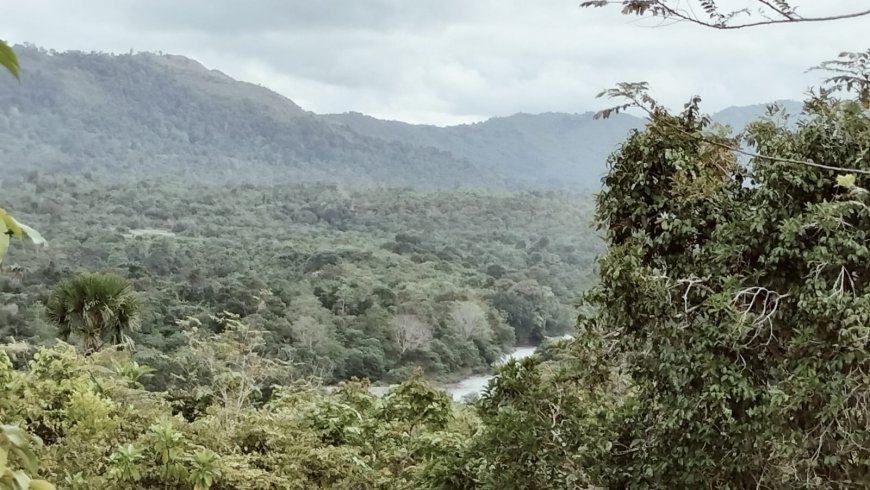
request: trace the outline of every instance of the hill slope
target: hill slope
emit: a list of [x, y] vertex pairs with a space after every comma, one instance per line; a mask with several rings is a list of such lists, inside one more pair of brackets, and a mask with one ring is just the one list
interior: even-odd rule
[[146, 54], [128, 55], [88, 54], [73, 52], [52, 54], [34, 48], [17, 47], [22, 67], [22, 84], [0, 84], [0, 148], [5, 156], [4, 171], [90, 172], [102, 177], [172, 176], [197, 180], [259, 182], [276, 180], [341, 181], [448, 186], [502, 181], [500, 176], [494, 176], [444, 152], [365, 136], [335, 125], [299, 108], [294, 102], [262, 87], [238, 81], [183, 57]]
[[[631, 129], [643, 126], [643, 120], [624, 113], [607, 120], [593, 120], [592, 114], [518, 114], [467, 125], [440, 127], [381, 120], [358, 113], [318, 115], [305, 111], [289, 99], [260, 86], [235, 80], [181, 56], [147, 54], [119, 55], [74, 52], [56, 53], [30, 47], [18, 47], [23, 72], [21, 84], [0, 84], [0, 153], [4, 156], [3, 171], [14, 173], [34, 171], [90, 175], [102, 179], [162, 177], [211, 182], [241, 182], [310, 181], [438, 187], [468, 186], [597, 189], [606, 170], [606, 158], [623, 141]], [[764, 105], [726, 109], [715, 118], [738, 127], [764, 113]]]
[[[497, 168], [508, 173], [517, 181], [547, 186], [574, 186], [590, 189], [597, 188], [606, 172], [606, 158], [623, 142], [630, 131], [643, 126], [644, 120], [627, 114], [619, 114], [606, 120], [593, 120], [593, 113], [575, 114], [562, 113], [522, 114], [491, 119], [480, 123], [447, 127], [408, 124], [401, 122], [380, 120], [360, 113], [350, 112], [324, 116], [337, 123], [362, 134], [386, 140], [433, 147], [470, 161], [482, 168]], [[767, 105], [730, 107], [713, 115], [714, 120], [740, 130], [749, 122], [765, 114]], [[802, 104], [792, 101], [779, 101], [790, 114], [799, 114]]]
[[642, 119], [623, 114], [606, 120], [593, 120], [593, 114], [546, 113], [537, 115], [519, 114], [507, 117], [493, 118], [484, 122], [443, 128], [380, 120], [357, 113], [325, 116], [360, 133], [390, 141], [404, 141], [412, 144], [431, 146], [468, 160], [483, 168], [496, 168], [506, 172], [518, 181], [548, 186], [570, 185], [591, 188], [597, 188], [604, 174], [606, 157], [623, 141], [631, 129], [642, 127]]

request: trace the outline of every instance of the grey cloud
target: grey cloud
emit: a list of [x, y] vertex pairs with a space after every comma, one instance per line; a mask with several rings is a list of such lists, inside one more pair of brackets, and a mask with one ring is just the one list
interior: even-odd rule
[[[184, 54], [237, 78], [268, 86], [315, 112], [359, 111], [390, 118], [442, 124], [464, 122], [510, 113], [556, 111], [579, 112], [600, 108], [607, 103], [593, 99], [596, 93], [620, 81], [648, 80], [661, 101], [678, 108], [692, 94], [702, 94], [710, 111], [733, 105], [800, 97], [807, 86], [819, 83], [819, 73], [804, 74], [805, 69], [844, 50], [863, 50], [867, 20], [729, 32], [713, 32], [687, 25], [660, 27], [654, 22], [628, 19], [612, 11], [578, 9], [576, 0], [367, 0], [262, 0], [257, 2], [233, 0], [46, 1], [13, 3], [0, 21], [0, 31], [17, 41], [30, 41], [49, 48], [124, 51], [130, 48]], [[854, 8], [851, 0], [826, 0], [825, 5], [839, 10]]]
[[434, 1], [430, 0], [370, 0], [364, 1], [320, 0], [262, 0], [255, 2], [240, 0], [187, 0], [183, 2], [172, 0], [128, 1], [122, 3], [129, 13], [129, 18], [138, 24], [160, 29], [171, 29], [193, 30], [231, 35], [269, 31], [308, 31], [331, 32], [336, 30], [379, 31], [396, 29], [414, 31], [436, 29], [449, 25], [475, 12], [474, 2], [459, 0]]

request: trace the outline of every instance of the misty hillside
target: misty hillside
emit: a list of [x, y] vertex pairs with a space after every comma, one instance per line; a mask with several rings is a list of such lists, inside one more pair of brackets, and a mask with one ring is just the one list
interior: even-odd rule
[[[733, 130], [738, 130], [744, 127], [755, 119], [764, 116], [768, 110], [768, 104], [756, 104], [756, 105], [737, 107], [729, 107], [715, 114], [714, 118], [717, 122], [731, 126]], [[782, 100], [776, 102], [789, 116], [790, 120], [794, 120], [797, 116], [801, 114], [803, 105], [801, 102], [790, 100]]]
[[[536, 115], [524, 114], [495, 118], [476, 124], [442, 127], [381, 120], [355, 112], [325, 116], [331, 120], [365, 135], [384, 139], [434, 147], [470, 161], [481, 167], [496, 166], [522, 182], [533, 182], [545, 185], [574, 185], [595, 189], [606, 172], [606, 159], [625, 139], [630, 130], [641, 127], [644, 123], [642, 119], [626, 114], [619, 114], [606, 120], [595, 120], [591, 112], [582, 114], [546, 113]], [[744, 107], [730, 107], [713, 115], [713, 120], [739, 130], [748, 123], [766, 113], [767, 105], [760, 104]], [[779, 101], [789, 114], [800, 114], [801, 104], [794, 101]]]
[[524, 114], [495, 118], [480, 123], [442, 128], [438, 127], [380, 120], [358, 113], [327, 116], [361, 133], [391, 141], [399, 141], [435, 147], [484, 167], [496, 166], [518, 180], [548, 185], [570, 184], [596, 188], [604, 174], [606, 157], [625, 139], [630, 130], [642, 126], [643, 120], [629, 115], [621, 114], [607, 120], [593, 120], [593, 114], [546, 113], [537, 115]]
[[0, 144], [5, 160], [4, 171], [91, 172], [101, 177], [170, 176], [216, 181], [264, 182], [273, 180], [340, 181], [450, 186], [462, 183], [479, 184], [501, 180], [439, 150], [383, 141], [341, 128], [299, 108], [295, 103], [265, 88], [237, 81], [181, 56], [88, 54], [73, 52], [52, 54], [33, 48], [18, 48], [22, 69], [22, 82], [0, 85]]
[[[31, 47], [20, 47], [22, 83], [0, 85], [0, 145], [5, 159], [3, 168], [14, 173], [37, 171], [90, 175], [109, 179], [160, 176], [219, 182], [323, 181], [437, 187], [469, 186], [597, 188], [606, 170], [606, 158], [642, 120], [628, 114], [605, 120], [593, 120], [592, 114], [518, 114], [474, 124], [441, 127], [385, 121], [357, 113], [320, 116], [304, 110], [289, 99], [260, 86], [235, 80], [182, 56], [148, 54], [120, 55], [75, 52], [55, 53]], [[715, 118], [738, 127], [765, 112], [765, 105], [726, 109]]]

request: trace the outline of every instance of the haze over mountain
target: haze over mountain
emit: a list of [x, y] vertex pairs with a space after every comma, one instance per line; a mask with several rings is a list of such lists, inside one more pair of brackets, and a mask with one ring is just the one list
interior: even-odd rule
[[[62, 53], [18, 46], [23, 71], [22, 83], [0, 85], [0, 148], [5, 156], [4, 170], [15, 172], [89, 173], [107, 179], [153, 176], [221, 182], [319, 181], [438, 187], [468, 186], [597, 188], [606, 169], [605, 160], [631, 130], [644, 124], [640, 118], [625, 114], [606, 120], [593, 120], [592, 113], [517, 114], [468, 125], [440, 127], [379, 120], [359, 113], [317, 115], [306, 111], [289, 99], [263, 87], [235, 80], [183, 56], [149, 54], [121, 55], [74, 52]], [[727, 109], [715, 117], [739, 126], [764, 112], [764, 105]]]

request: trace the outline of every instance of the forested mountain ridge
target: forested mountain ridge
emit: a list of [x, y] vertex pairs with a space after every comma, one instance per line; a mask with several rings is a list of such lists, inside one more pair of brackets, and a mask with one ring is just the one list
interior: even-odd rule
[[125, 55], [89, 54], [78, 52], [50, 53], [34, 47], [18, 48], [24, 83], [0, 85], [0, 148], [7, 157], [4, 168], [7, 172], [39, 170], [74, 174], [88, 172], [103, 178], [179, 177], [218, 182], [267, 182], [279, 179], [290, 181], [344, 181], [439, 186], [501, 184], [503, 179], [441, 151], [367, 137], [329, 123], [268, 89], [237, 81], [183, 57], [148, 54]]
[[362, 134], [381, 138], [388, 141], [403, 141], [412, 144], [434, 147], [470, 161], [484, 168], [492, 166], [506, 172], [517, 181], [550, 187], [569, 185], [592, 189], [598, 187], [605, 172], [605, 161], [632, 129], [640, 128], [644, 121], [631, 115], [621, 114], [606, 120], [593, 120], [593, 113], [575, 114], [560, 113], [526, 114], [522, 113], [506, 117], [496, 117], [480, 123], [445, 127], [415, 125], [393, 121], [384, 121], [358, 113], [345, 113], [325, 116]]
[[[120, 55], [74, 52], [56, 53], [33, 47], [19, 47], [24, 83], [0, 85], [0, 148], [7, 157], [3, 167], [9, 173], [44, 171], [89, 175], [110, 180], [167, 176], [224, 183], [288, 181], [370, 183], [432, 187], [553, 188], [597, 189], [606, 170], [606, 159], [632, 129], [642, 127], [643, 120], [625, 113], [606, 120], [593, 120], [592, 113], [517, 114], [466, 125], [439, 127], [380, 120], [358, 113], [319, 115], [304, 110], [291, 100], [261, 86], [238, 81], [182, 56], [145, 53]], [[713, 118], [739, 126], [765, 112], [762, 105], [727, 109]]]
[[[568, 185], [597, 189], [607, 170], [605, 163], [608, 157], [621, 143], [631, 130], [641, 128], [645, 121], [628, 114], [618, 114], [603, 120], [595, 120], [593, 112], [574, 114], [565, 113], [517, 114], [506, 117], [495, 117], [481, 123], [444, 127], [381, 120], [355, 111], [341, 114], [325, 115], [329, 119], [363, 134], [387, 140], [437, 148], [486, 168], [492, 166], [509, 173], [516, 181], [556, 187]], [[735, 132], [767, 112], [766, 103], [748, 106], [733, 106], [716, 113], [711, 117], [715, 122], [730, 125]], [[801, 103], [786, 100], [777, 102], [790, 114], [800, 114]]]

